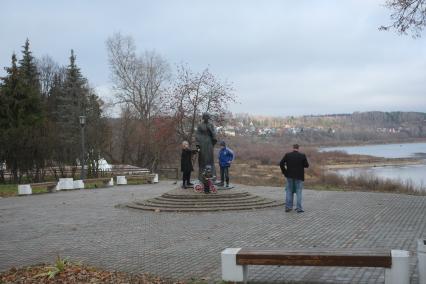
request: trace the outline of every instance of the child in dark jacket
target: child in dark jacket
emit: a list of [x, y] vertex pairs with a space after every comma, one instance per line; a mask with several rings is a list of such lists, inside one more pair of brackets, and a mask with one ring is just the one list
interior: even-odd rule
[[182, 188], [186, 188], [194, 185], [190, 182], [191, 175], [192, 170], [193, 172], [192, 157], [192, 156], [198, 152], [197, 150], [192, 150], [189, 148], [189, 144], [187, 141], [183, 141], [182, 144], [181, 164], [182, 180]]
[[211, 165], [206, 165], [205, 169], [203, 170], [201, 175], [202, 177], [202, 181], [204, 188], [204, 193], [208, 194], [209, 193], [211, 192], [211, 188], [212, 184], [211, 182], [213, 178], [215, 178], [212, 173], [212, 169]]
[[220, 183], [217, 185], [222, 186], [224, 186], [225, 181], [226, 183], [226, 187], [229, 187], [229, 168], [231, 164], [234, 159], [234, 154], [232, 150], [230, 148], [226, 147], [226, 143], [223, 141], [220, 142], [221, 149], [219, 152], [219, 163], [220, 167], [221, 179]]

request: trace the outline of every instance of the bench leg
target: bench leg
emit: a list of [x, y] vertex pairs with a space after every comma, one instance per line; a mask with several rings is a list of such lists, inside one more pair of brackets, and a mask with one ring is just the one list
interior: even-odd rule
[[246, 281], [246, 275], [245, 271], [247, 270], [247, 266], [237, 265], [236, 262], [236, 257], [237, 253], [242, 249], [240, 248], [227, 248], [221, 252], [222, 272], [222, 280], [225, 281], [238, 282], [242, 282]]
[[410, 280], [409, 269], [409, 261], [410, 255], [408, 251], [400, 250], [391, 250], [392, 262], [392, 268], [385, 268], [385, 284], [409, 284]]
[[247, 284], [248, 280], [248, 265], [243, 265], [243, 283], [246, 284]]

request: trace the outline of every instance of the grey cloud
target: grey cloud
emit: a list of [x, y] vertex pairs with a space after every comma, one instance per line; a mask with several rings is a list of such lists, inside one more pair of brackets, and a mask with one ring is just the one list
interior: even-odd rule
[[[231, 110], [274, 115], [347, 112], [367, 110], [411, 110], [422, 111], [426, 110], [425, 95], [426, 40], [400, 36], [390, 32], [379, 32], [377, 27], [388, 22], [389, 12], [383, 6], [382, 0], [322, 1], [121, 1], [84, 1], [62, 2], [54, 0], [19, 3], [12, 1], [3, 1], [0, 20], [1, 31], [0, 66], [8, 66], [12, 51], [19, 51], [26, 37], [30, 38], [35, 56], [40, 56], [47, 53], [62, 64], [67, 64], [70, 49], [74, 48], [82, 71], [104, 96], [108, 96], [109, 73], [105, 48], [105, 38], [118, 31], [133, 36], [140, 51], [154, 49], [165, 57], [172, 64], [186, 62], [197, 71], [208, 66], [221, 78], [234, 82], [240, 104], [232, 105]], [[22, 5], [28, 7], [23, 12]]]

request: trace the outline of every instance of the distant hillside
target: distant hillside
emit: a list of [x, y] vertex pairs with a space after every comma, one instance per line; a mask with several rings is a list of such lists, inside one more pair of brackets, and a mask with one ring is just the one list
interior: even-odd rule
[[229, 125], [223, 128], [229, 136], [245, 136], [276, 137], [282, 137], [286, 140], [302, 140], [309, 143], [328, 144], [333, 143], [346, 142], [350, 143], [382, 141], [382, 142], [403, 141], [426, 138], [426, 113], [416, 112], [388, 112], [373, 111], [369, 112], [357, 112], [350, 114], [313, 115], [281, 117], [254, 116], [247, 114], [237, 114], [229, 120]]

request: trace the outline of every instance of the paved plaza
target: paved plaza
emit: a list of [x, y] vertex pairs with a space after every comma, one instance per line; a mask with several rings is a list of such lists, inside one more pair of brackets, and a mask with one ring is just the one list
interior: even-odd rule
[[[88, 264], [108, 269], [136, 273], [146, 272], [172, 279], [204, 278], [213, 283], [221, 279], [220, 252], [227, 247], [296, 248], [370, 248], [405, 249], [415, 253], [417, 238], [426, 237], [426, 197], [393, 194], [358, 192], [304, 191], [305, 213], [285, 213], [283, 207], [256, 210], [201, 213], [173, 213], [144, 211], [122, 208], [116, 206], [136, 199], [152, 198], [177, 187], [170, 182], [163, 182], [155, 185], [125, 186], [101, 189], [71, 191], [22, 197], [0, 198], [0, 272], [15, 266], [29, 265], [44, 262], [53, 262], [57, 254], [75, 261], [82, 261]], [[384, 268], [360, 268], [251, 266], [249, 270], [251, 283], [354, 283], [384, 283]], [[250, 193], [277, 199], [283, 199], [282, 188], [243, 186]], [[412, 283], [417, 283], [416, 262], [413, 256], [411, 266]]]

